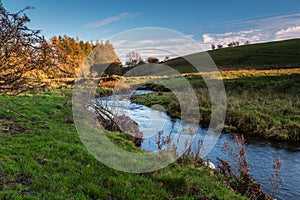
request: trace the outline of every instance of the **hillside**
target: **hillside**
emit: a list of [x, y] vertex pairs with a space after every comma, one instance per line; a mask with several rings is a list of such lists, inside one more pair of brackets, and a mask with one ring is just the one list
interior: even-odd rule
[[[294, 39], [282, 41], [272, 42], [256, 44], [252, 44], [234, 47], [213, 50], [207, 51], [214, 61], [220, 70], [235, 69], [270, 69], [287, 68], [300, 67], [300, 39]], [[195, 70], [184, 58], [178, 58], [172, 59], [163, 64], [171, 66], [177, 70], [182, 73], [195, 72]], [[192, 54], [185, 57], [191, 60], [198, 60], [202, 57], [207, 55], [206, 52], [199, 52], [201, 53]]]

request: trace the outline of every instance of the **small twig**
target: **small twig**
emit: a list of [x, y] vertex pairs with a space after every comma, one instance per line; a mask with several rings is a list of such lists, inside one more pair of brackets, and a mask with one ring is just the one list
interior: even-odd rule
[[19, 116], [31, 122], [36, 123], [41, 123], [45, 124], [48, 129], [50, 127], [48, 126], [47, 123], [48, 122], [42, 121], [28, 117], [25, 115], [17, 111], [11, 107], [6, 104], [8, 103], [1, 103], [0, 101], [0, 106], [6, 108], [8, 110], [13, 112]]

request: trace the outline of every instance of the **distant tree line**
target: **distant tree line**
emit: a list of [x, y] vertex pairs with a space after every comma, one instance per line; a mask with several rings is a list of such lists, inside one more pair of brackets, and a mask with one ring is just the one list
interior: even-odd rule
[[[126, 55], [127, 60], [125, 64], [126, 67], [133, 67], [144, 64], [149, 63], [158, 63], [160, 62], [158, 58], [156, 57], [151, 56], [145, 59], [143, 59], [140, 53], [136, 52], [131, 52]], [[166, 61], [170, 58], [166, 57], [165, 60]]]
[[[229, 42], [231, 43], [227, 44], [227, 47], [233, 47], [241, 45], [240, 44], [240, 42], [236, 41], [232, 41], [234, 42]], [[213, 50], [217, 49], [215, 48], [219, 49], [223, 48], [223, 45], [221, 44], [217, 44], [217, 47], [214, 43], [213, 45], [212, 43], [211, 48]], [[243, 44], [245, 45], [250, 44], [250, 43], [251, 42], [247, 41]]]

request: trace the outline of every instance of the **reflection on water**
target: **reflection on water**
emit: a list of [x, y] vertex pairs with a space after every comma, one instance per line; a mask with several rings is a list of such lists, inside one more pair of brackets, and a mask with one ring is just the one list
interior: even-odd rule
[[[264, 139], [251, 137], [253, 138], [246, 138], [246, 154], [248, 162], [250, 166], [250, 172], [254, 178], [262, 185], [262, 189], [267, 193], [271, 191], [271, 185], [267, 182], [273, 172], [272, 164], [275, 158], [279, 157], [283, 163], [281, 170], [283, 181], [282, 185], [275, 192], [275, 198], [282, 200], [291, 200], [300, 199], [300, 143], [282, 142], [271, 142]], [[158, 137], [158, 132], [162, 131], [165, 138], [171, 131], [175, 142], [177, 138], [182, 132], [185, 133], [185, 137], [181, 137], [182, 141], [179, 142], [179, 150], [184, 150], [184, 139], [194, 139], [193, 146], [195, 149], [199, 140], [203, 140], [207, 131], [198, 127], [192, 127], [194, 132], [198, 132], [195, 137], [190, 135], [187, 124], [182, 124], [180, 120], [171, 118], [163, 112], [152, 109], [142, 105], [135, 104], [130, 102], [129, 98], [117, 98], [114, 102], [113, 106], [116, 111], [126, 114], [136, 121], [144, 135], [144, 141], [141, 148], [148, 151], [157, 151], [157, 146], [156, 142]], [[212, 150], [207, 156], [212, 162], [217, 163], [217, 157], [225, 157], [221, 150], [225, 141], [232, 146], [234, 145], [233, 134], [221, 134], [221, 135], [217, 143]], [[149, 93], [152, 91], [136, 91], [137, 94], [142, 94]], [[107, 104], [112, 105], [111, 97], [105, 100]]]

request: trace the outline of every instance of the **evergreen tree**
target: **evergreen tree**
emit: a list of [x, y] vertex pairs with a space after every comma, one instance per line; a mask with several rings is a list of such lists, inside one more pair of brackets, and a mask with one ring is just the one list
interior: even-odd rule
[[59, 72], [55, 74], [56, 78], [63, 78], [63, 77], [67, 78], [76, 77], [79, 69], [81, 65], [93, 49], [93, 45], [88, 42], [84, 42], [79, 40], [79, 38], [75, 39], [64, 35], [63, 37], [61, 36], [57, 37], [55, 36], [50, 39], [50, 44], [53, 49], [54, 49], [55, 53], [54, 58], [57, 65], [58, 71]]
[[93, 51], [93, 53], [92, 57], [94, 62], [90, 70], [94, 77], [99, 77], [106, 74], [107, 75], [114, 75], [112, 74], [118, 75], [122, 75], [122, 70], [121, 63], [115, 51], [114, 50], [113, 45], [108, 41], [104, 42], [106, 43], [100, 42], [96, 42], [96, 45]]

